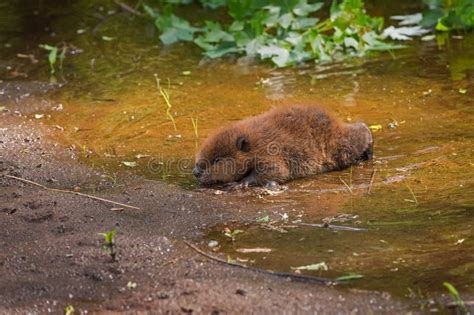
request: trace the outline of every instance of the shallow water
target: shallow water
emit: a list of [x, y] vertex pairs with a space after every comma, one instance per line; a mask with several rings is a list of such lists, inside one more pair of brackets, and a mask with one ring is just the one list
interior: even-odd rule
[[[246, 59], [202, 60], [198, 49], [185, 43], [164, 49], [158, 42], [156, 31], [149, 22], [123, 14], [114, 15], [113, 6], [102, 8], [92, 1], [76, 1], [62, 9], [51, 10], [48, 1], [25, 7], [20, 11], [13, 1], [6, 1], [2, 10], [9, 18], [0, 20], [0, 74], [3, 85], [30, 82], [51, 82], [65, 85], [36, 97], [48, 100], [49, 105], [30, 112], [29, 116], [47, 124], [56, 127], [54, 138], [74, 149], [85, 162], [119, 172], [125, 170], [180, 184], [187, 189], [198, 189], [190, 173], [196, 148], [210, 132], [230, 122], [260, 113], [271, 107], [292, 104], [319, 104], [346, 121], [363, 121], [371, 125], [381, 124], [383, 128], [375, 133], [375, 156], [373, 161], [345, 170], [289, 183], [287, 192], [273, 196], [257, 191], [237, 192], [220, 195], [228, 202], [245, 201], [247, 212], [261, 218], [268, 216], [271, 224], [240, 222], [220, 225], [208, 231], [204, 241], [217, 240], [220, 245], [218, 252], [258, 267], [290, 272], [293, 267], [325, 262], [329, 271], [303, 271], [303, 273], [333, 278], [353, 273], [362, 274], [364, 278], [348, 282], [350, 286], [388, 291], [403, 296], [410, 291], [421, 292], [416, 298], [445, 291], [441, 282], [450, 281], [463, 294], [474, 294], [474, 240], [472, 231], [474, 223], [474, 101], [474, 34], [415, 43], [408, 49], [337, 64], [321, 65], [308, 64], [292, 69], [278, 69]], [[44, 52], [36, 47], [41, 43], [54, 44], [67, 42], [69, 49], [62, 70], [50, 75]], [[322, 219], [348, 213], [352, 219], [332, 224], [369, 229], [365, 231], [352, 231], [302, 226], [298, 223], [321, 223]], [[157, 78], [169, 93], [176, 130], [166, 111], [167, 107], [157, 87]], [[243, 230], [233, 242], [221, 232], [225, 227]], [[238, 248], [271, 248], [269, 253], [240, 254]], [[17, 53], [34, 55], [37, 63], [28, 58], [18, 57]]]

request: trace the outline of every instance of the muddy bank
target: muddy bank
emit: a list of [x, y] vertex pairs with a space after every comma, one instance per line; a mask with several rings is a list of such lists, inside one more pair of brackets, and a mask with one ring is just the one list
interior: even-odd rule
[[[183, 239], [196, 242], [203, 228], [219, 223], [235, 220], [243, 221], [253, 219], [256, 214], [243, 203], [223, 202], [218, 195], [183, 190], [174, 186], [127, 174], [111, 180], [110, 174], [78, 162], [76, 151], [48, 140], [54, 129], [20, 117], [12, 111], [2, 113], [2, 130], [0, 142], [0, 165], [2, 173], [29, 179], [47, 186], [65, 189], [80, 187], [82, 192], [140, 207], [141, 210], [126, 209], [122, 212], [112, 211], [113, 205], [79, 196], [49, 191], [2, 176], [0, 200], [0, 240], [2, 249], [0, 253], [0, 313], [43, 313], [49, 311], [60, 314], [67, 305], [73, 305], [78, 312], [139, 311], [184, 313], [293, 312], [354, 313], [399, 312], [407, 310], [408, 306], [391, 298], [388, 294], [360, 291], [343, 290], [310, 283], [299, 283], [220, 265], [199, 255], [184, 244]], [[101, 248], [101, 240], [97, 233], [107, 231], [117, 227], [118, 262], [111, 262], [110, 257]], [[206, 250], [205, 244], [199, 245]]]

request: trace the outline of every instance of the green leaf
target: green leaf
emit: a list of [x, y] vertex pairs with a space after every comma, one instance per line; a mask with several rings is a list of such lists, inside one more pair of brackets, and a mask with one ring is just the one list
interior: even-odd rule
[[146, 14], [147, 14], [151, 17], [155, 19], [159, 16], [159, 13], [154, 9], [146, 4], [145, 5], [142, 1], [143, 8]]
[[160, 39], [163, 44], [165, 45], [169, 45], [179, 41], [178, 32], [178, 30], [173, 28], [169, 28], [160, 35]]
[[272, 61], [279, 67], [283, 67], [288, 65], [290, 54], [288, 50], [282, 47], [272, 44], [274, 45], [262, 46], [258, 51], [262, 59], [266, 59], [271, 58]]
[[334, 280], [339, 281], [346, 281], [358, 279], [364, 278], [364, 275], [356, 274], [348, 274], [350, 275], [346, 275], [338, 277]]
[[169, 45], [181, 40], [182, 41], [193, 41], [194, 33], [200, 30], [200, 29], [191, 26], [189, 22], [172, 14], [170, 15], [162, 15], [158, 16], [155, 20], [155, 26], [163, 33], [160, 35], [160, 39], [165, 45]]
[[293, 13], [299, 16], [305, 17], [306, 16], [322, 8], [324, 4], [323, 2], [318, 2], [313, 4], [309, 4], [308, 5], [307, 0], [299, 0], [298, 4], [297, 4], [293, 10]]
[[443, 24], [443, 19], [440, 19], [437, 24], [436, 23], [435, 29], [439, 31], [449, 31], [450, 29], [449, 27]]
[[211, 50], [215, 49], [215, 45], [209, 43], [206, 39], [204, 35], [201, 35], [194, 39], [194, 43], [196, 44], [204, 50], [208, 51]]
[[212, 59], [218, 58], [223, 56], [224, 55], [231, 53], [239, 52], [241, 48], [236, 47], [234, 42], [224, 42], [217, 47], [213, 49], [209, 50], [205, 52], [205, 55]]
[[279, 25], [285, 29], [287, 29], [291, 24], [293, 20], [293, 15], [291, 13], [287, 13], [279, 17]]
[[222, 30], [221, 26], [220, 24], [216, 22], [206, 21], [206, 27], [207, 27], [205, 31], [204, 36], [205, 41], [210, 42], [229, 41], [233, 41], [234, 39], [232, 35]]
[[245, 25], [243, 21], [235, 20], [229, 27], [229, 31], [232, 32], [238, 32], [243, 30]]
[[104, 233], [98, 233], [101, 237], [102, 235], [104, 239], [104, 243], [107, 245], [113, 245], [115, 241], [116, 230], [114, 229], [113, 229], [109, 231]]
[[299, 19], [294, 19], [291, 26], [292, 30], [305, 30], [315, 26], [319, 19], [315, 18], [297, 18]]

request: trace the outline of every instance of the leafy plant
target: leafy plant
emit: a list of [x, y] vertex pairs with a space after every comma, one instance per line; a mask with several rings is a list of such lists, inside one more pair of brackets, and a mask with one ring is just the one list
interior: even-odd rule
[[148, 6], [143, 7], [150, 17], [154, 18], [156, 27], [161, 31], [160, 39], [166, 45], [181, 41], [192, 41], [204, 50], [204, 54], [210, 58], [217, 58], [231, 53], [244, 54], [270, 60], [279, 67], [289, 66], [310, 60], [321, 62], [337, 60], [352, 55], [360, 56], [375, 50], [389, 50], [404, 47], [386, 42], [381, 34], [383, 27], [383, 18], [370, 17], [366, 12], [362, 0], [344, 0], [340, 3], [333, 1], [328, 18], [321, 20], [314, 15], [323, 7], [323, 1], [311, 2], [307, 0], [279, 0], [275, 1], [263, 0], [258, 1], [200, 0], [201, 5], [211, 8], [225, 7], [232, 22], [224, 23], [206, 20], [202, 27], [194, 27], [186, 20], [175, 15], [169, 7], [160, 13]]
[[73, 305], [69, 305], [65, 307], [64, 311], [64, 315], [73, 315], [75, 312], [75, 307], [74, 309]]
[[52, 46], [45, 44], [40, 44], [39, 47], [48, 51], [49, 51], [48, 58], [50, 69], [51, 74], [54, 74], [56, 70], [55, 69], [55, 63], [56, 65], [58, 58], [59, 60], [59, 68], [61, 69], [63, 68], [63, 64], [65, 57], [67, 49], [65, 45], [61, 50], [61, 52], [58, 57], [58, 48], [54, 46]]
[[461, 298], [458, 291], [457, 290], [451, 283], [447, 282], [443, 282], [443, 284], [447, 289], [454, 300], [455, 304], [464, 312], [467, 313], [467, 310], [463, 300]]
[[429, 28], [434, 28], [439, 31], [464, 30], [472, 29], [474, 26], [474, 2], [471, 0], [424, 0], [424, 3], [429, 7], [423, 14], [423, 18], [420, 24], [424, 27]]
[[104, 243], [102, 247], [104, 250], [108, 252], [111, 257], [112, 261], [116, 261], [116, 245], [115, 241], [116, 231], [117, 230], [113, 229], [109, 231], [104, 233], [97, 233], [104, 238]]
[[234, 229], [233, 232], [230, 228], [226, 227], [224, 230], [224, 235], [229, 238], [230, 238], [233, 243], [235, 240], [236, 235], [237, 235], [244, 232], [243, 231], [238, 229]]

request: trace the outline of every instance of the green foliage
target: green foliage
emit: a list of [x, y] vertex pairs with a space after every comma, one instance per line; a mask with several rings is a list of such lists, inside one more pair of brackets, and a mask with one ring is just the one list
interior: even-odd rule
[[429, 28], [434, 28], [439, 31], [464, 30], [472, 29], [474, 26], [474, 1], [470, 0], [424, 0], [424, 3], [429, 7], [423, 14], [423, 19], [420, 24], [424, 27]]
[[54, 72], [55, 74], [55, 65], [57, 61], [57, 57], [58, 49], [59, 48], [45, 44], [40, 44], [39, 47], [48, 51], [49, 51], [48, 58], [49, 63], [52, 75]]
[[73, 306], [71, 305], [67, 305], [69, 306], [65, 307], [64, 311], [64, 315], [73, 315], [75, 312], [75, 310]]
[[166, 45], [181, 41], [192, 41], [202, 49], [205, 55], [211, 58], [217, 58], [231, 53], [244, 54], [270, 60], [279, 67], [289, 66], [310, 60], [321, 62], [337, 60], [349, 55], [360, 56], [375, 50], [389, 50], [404, 47], [385, 42], [381, 34], [384, 19], [371, 17], [365, 12], [363, 0], [343, 0], [339, 3], [334, 0], [330, 9], [329, 18], [321, 21], [315, 15], [323, 6], [323, 1], [313, 2], [306, 0], [280, 0], [274, 1], [260, 0], [256, 1], [244, 0], [200, 0], [201, 5], [211, 8], [226, 7], [231, 21], [224, 23], [216, 21], [207, 21], [200, 27], [194, 27], [186, 20], [177, 16], [167, 7], [160, 13], [148, 6], [143, 7], [149, 16], [155, 20], [155, 25], [161, 32], [160, 40]]
[[116, 261], [116, 253], [115, 248], [116, 246], [115, 241], [116, 231], [117, 230], [113, 229], [112, 230], [102, 233], [97, 233], [104, 238], [104, 242], [102, 248], [106, 251], [108, 252], [112, 259], [112, 261]]
[[463, 312], [467, 313], [467, 310], [463, 300], [461, 298], [458, 291], [451, 283], [447, 282], [443, 282], [443, 284], [447, 289], [450, 294], [454, 300], [455, 303]]
[[67, 49], [65, 45], [61, 50], [61, 52], [58, 57], [58, 51], [59, 51], [57, 47], [48, 45], [46, 44], [42, 44], [38, 46], [45, 50], [49, 51], [48, 57], [48, 61], [50, 66], [51, 72], [51, 74], [54, 74], [56, 70], [55, 69], [55, 63], [56, 65], [58, 58], [59, 60], [59, 68], [61, 69], [63, 68], [63, 64], [65, 57]]

